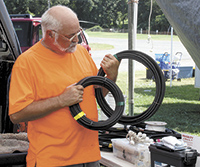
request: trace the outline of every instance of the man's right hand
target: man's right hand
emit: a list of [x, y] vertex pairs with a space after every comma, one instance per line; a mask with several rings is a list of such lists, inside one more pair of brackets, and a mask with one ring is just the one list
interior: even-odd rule
[[84, 87], [81, 85], [72, 85], [68, 87], [67, 87], [62, 94], [58, 96], [45, 99], [37, 101], [34, 101], [30, 104], [21, 110], [11, 115], [10, 116], [11, 121], [15, 124], [17, 123], [31, 121], [44, 117], [49, 114], [60, 109], [64, 107], [70, 106], [74, 104], [79, 103], [83, 100], [83, 95]]
[[78, 103], [82, 102], [83, 100], [84, 87], [81, 85], [71, 85], [67, 87], [62, 94], [58, 96], [58, 99], [61, 106], [64, 107], [70, 106]]

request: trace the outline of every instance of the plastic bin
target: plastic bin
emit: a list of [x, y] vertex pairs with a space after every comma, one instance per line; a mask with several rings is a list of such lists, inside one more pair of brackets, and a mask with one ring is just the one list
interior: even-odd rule
[[113, 147], [113, 154], [117, 157], [127, 161], [131, 163], [135, 164], [136, 167], [150, 167], [150, 153], [148, 147], [148, 145], [144, 144], [139, 144], [133, 145], [129, 144], [129, 141], [125, 138], [124, 138], [116, 139], [111, 139]]
[[180, 66], [179, 69], [178, 78], [192, 78], [193, 76], [193, 66]]
[[158, 148], [153, 144], [152, 143], [149, 147], [149, 149], [151, 153], [151, 167], [154, 167], [155, 163], [155, 162], [159, 162], [178, 167], [195, 167], [197, 157], [193, 156], [194, 157], [190, 157], [190, 161], [189, 159], [187, 163], [185, 158], [186, 156], [186, 152], [184, 151], [169, 151], [162, 149]]

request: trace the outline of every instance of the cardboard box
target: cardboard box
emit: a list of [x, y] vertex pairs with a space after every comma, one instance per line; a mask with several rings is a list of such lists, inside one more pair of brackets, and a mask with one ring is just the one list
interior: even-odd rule
[[[185, 143], [187, 143], [187, 147], [188, 146], [196, 150], [197, 150], [198, 153], [200, 153], [200, 137], [198, 136], [191, 135], [183, 133], [182, 134], [182, 138]], [[196, 167], [200, 167], [200, 157], [197, 157]]]

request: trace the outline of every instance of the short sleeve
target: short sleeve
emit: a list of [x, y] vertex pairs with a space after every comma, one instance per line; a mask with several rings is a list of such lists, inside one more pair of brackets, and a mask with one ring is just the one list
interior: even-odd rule
[[20, 67], [19, 64], [14, 64], [12, 71], [11, 78], [9, 94], [9, 115], [10, 115], [17, 112], [21, 110], [27, 106], [34, 101], [34, 89], [33, 83], [31, 79], [31, 75], [30, 72], [28, 72], [27, 68], [23, 67], [24, 66]]

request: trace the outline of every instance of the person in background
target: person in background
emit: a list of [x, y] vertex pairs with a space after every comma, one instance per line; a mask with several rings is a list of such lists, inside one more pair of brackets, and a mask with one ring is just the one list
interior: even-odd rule
[[[18, 57], [13, 67], [12, 71], [9, 95], [9, 114], [11, 121], [15, 124], [28, 121], [28, 128], [27, 132], [29, 141], [29, 149], [26, 159], [27, 163], [27, 167], [61, 167], [65, 166], [78, 167], [100, 167], [99, 161], [101, 158], [98, 140], [98, 131], [89, 130], [78, 124], [70, 113], [69, 106], [78, 103], [89, 119], [98, 121], [97, 105], [95, 99], [94, 86], [89, 86], [85, 88], [80, 85], [74, 85], [79, 81], [85, 77], [97, 75], [98, 70], [93, 60], [85, 48], [78, 44], [78, 36], [82, 30], [79, 25], [79, 21], [76, 14], [69, 8], [65, 6], [58, 5], [47, 10], [42, 16], [41, 26], [42, 26], [43, 37], [40, 41]], [[119, 64], [118, 60], [113, 56], [108, 53], [103, 59], [100, 65], [107, 75], [106, 77], [116, 82]]]

